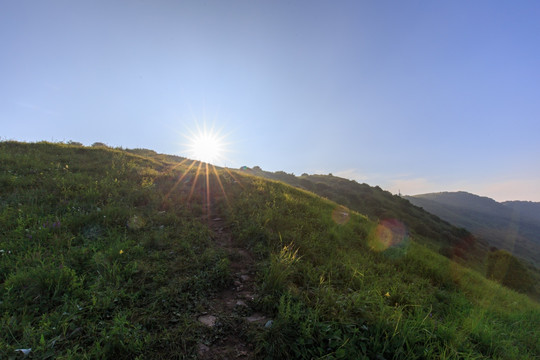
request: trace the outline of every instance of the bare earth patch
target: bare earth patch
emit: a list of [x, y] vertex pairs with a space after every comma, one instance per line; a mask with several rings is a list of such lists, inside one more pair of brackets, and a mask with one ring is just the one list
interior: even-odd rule
[[209, 327], [214, 328], [219, 335], [215, 341], [210, 344], [199, 344], [198, 357], [205, 360], [216, 359], [254, 359], [254, 349], [247, 339], [247, 330], [255, 324], [262, 327], [268, 320], [264, 315], [253, 312], [250, 305], [255, 295], [255, 264], [252, 254], [244, 248], [240, 247], [234, 243], [231, 232], [226, 228], [223, 219], [216, 216], [209, 216], [208, 223], [214, 234], [213, 238], [217, 245], [227, 253], [230, 261], [230, 271], [233, 276], [233, 281], [231, 285], [215, 295], [211, 300], [205, 314], [201, 314], [197, 320]]

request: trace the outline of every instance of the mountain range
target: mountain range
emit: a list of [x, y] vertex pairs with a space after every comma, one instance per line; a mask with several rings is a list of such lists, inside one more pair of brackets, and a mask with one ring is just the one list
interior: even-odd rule
[[403, 197], [412, 203], [428, 211], [453, 224], [465, 228], [478, 237], [485, 240], [492, 246], [510, 251], [515, 255], [528, 261], [536, 266], [540, 266], [540, 202], [515, 201], [499, 202], [487, 197], [483, 197], [465, 192], [442, 192]]

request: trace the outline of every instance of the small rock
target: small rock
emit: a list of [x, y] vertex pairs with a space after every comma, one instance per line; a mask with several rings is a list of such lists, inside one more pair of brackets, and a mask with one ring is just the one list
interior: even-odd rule
[[205, 325], [209, 327], [214, 327], [216, 323], [217, 319], [215, 316], [211, 315], [203, 315], [198, 318], [198, 321]]
[[248, 352], [246, 351], [237, 351], [237, 352], [236, 356], [239, 357], [244, 357], [248, 356]]
[[240, 294], [245, 300], [249, 301], [253, 301], [255, 299], [254, 295], [247, 293], [243, 293], [241, 294]]
[[247, 321], [253, 323], [260, 323], [265, 322], [266, 318], [265, 316], [261, 314], [256, 313], [252, 315], [251, 316], [246, 318]]
[[268, 320], [265, 324], [264, 327], [267, 328], [271, 328], [273, 324], [273, 321], [272, 320]]
[[240, 276], [241, 280], [245, 282], [245, 281], [249, 281], [250, 280], [250, 276], [243, 274], [245, 275], [242, 275]]
[[199, 344], [198, 347], [198, 352], [199, 356], [209, 351], [210, 349], [207, 345], [203, 344]]
[[235, 305], [238, 306], [247, 307], [247, 304], [242, 300], [237, 300]]

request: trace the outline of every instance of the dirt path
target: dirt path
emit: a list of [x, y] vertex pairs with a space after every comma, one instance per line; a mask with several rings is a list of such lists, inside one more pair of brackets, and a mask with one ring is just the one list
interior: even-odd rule
[[211, 300], [208, 308], [205, 313], [199, 316], [198, 320], [205, 325], [214, 329], [216, 334], [216, 339], [210, 345], [200, 344], [198, 354], [200, 359], [254, 359], [254, 348], [248, 341], [247, 332], [252, 323], [262, 326], [269, 320], [261, 314], [254, 313], [250, 306], [254, 298], [255, 290], [255, 262], [251, 253], [235, 244], [230, 231], [221, 218], [215, 215], [210, 215], [207, 220], [213, 232], [213, 238], [217, 245], [227, 253], [230, 261], [230, 270], [234, 282], [228, 287], [215, 295]]

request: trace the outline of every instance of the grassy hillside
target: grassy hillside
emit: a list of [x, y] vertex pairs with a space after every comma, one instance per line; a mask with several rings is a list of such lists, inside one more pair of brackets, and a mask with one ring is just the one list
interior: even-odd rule
[[482, 271], [484, 262], [489, 250], [486, 242], [476, 238], [469, 232], [463, 228], [456, 227], [419, 207], [412, 204], [406, 199], [383, 190], [377, 186], [373, 187], [366, 184], [360, 184], [355, 181], [329, 175], [308, 175], [296, 176], [282, 172], [268, 172], [257, 167], [252, 168], [243, 168], [243, 172], [271, 179], [282, 181], [293, 186], [305, 189], [366, 215], [373, 221], [384, 221], [391, 220], [400, 222], [409, 232], [415, 236], [416, 241], [425, 245], [445, 256], [478, 269]]
[[534, 220], [534, 203], [520, 202], [511, 202], [507, 204], [499, 203], [491, 199], [463, 192], [448, 192], [419, 195], [406, 198], [416, 205], [422, 207], [448, 221], [466, 228], [476, 235], [486, 240], [493, 246], [507, 250], [519, 257], [525, 259], [540, 268], [540, 222]]
[[[530, 263], [494, 251], [485, 240], [472, 235], [469, 231], [452, 225], [426, 210], [434, 210], [430, 205], [425, 209], [416, 205], [425, 204], [431, 195], [424, 196], [420, 199], [416, 198], [409, 202], [410, 197], [400, 197], [383, 190], [377, 186], [373, 187], [350, 180], [331, 175], [312, 175], [304, 174], [300, 177], [280, 171], [276, 172], [267, 172], [258, 167], [251, 168], [243, 167], [242, 172], [284, 182], [308, 190], [366, 215], [373, 221], [398, 224], [419, 243], [463, 265], [475, 269], [489, 278], [494, 279], [505, 285], [540, 300], [540, 270]], [[456, 212], [469, 210], [483, 213], [485, 217], [497, 219], [496, 215], [516, 212], [509, 208], [499, 209], [502, 205], [489, 198], [482, 198], [468, 193], [454, 193], [446, 199], [448, 203], [443, 206], [436, 206], [434, 213], [446, 219], [447, 211], [455, 208]], [[461, 222], [456, 220], [457, 225], [468, 226], [469, 222], [476, 220], [472, 214], [465, 214]], [[485, 225], [484, 230], [497, 233], [499, 227], [495, 226], [491, 228]], [[528, 205], [526, 214], [531, 215], [531, 204], [517, 204], [521, 207]], [[534, 252], [528, 252], [528, 257], [534, 259], [538, 258]], [[457, 207], [460, 203], [466, 210]], [[504, 269], [495, 272], [495, 268]], [[450, 215], [449, 219], [457, 219]], [[441, 195], [433, 193], [434, 197]]]
[[[421, 245], [398, 221], [376, 221], [336, 203], [287, 185], [225, 169], [216, 169], [184, 159], [150, 153], [43, 143], [27, 144], [3, 141], [0, 145], [0, 317], [0, 358], [24, 358], [20, 349], [32, 349], [28, 358], [141, 358], [207, 358], [231, 336], [242, 349], [230, 358], [367, 359], [532, 359], [540, 355], [540, 306], [529, 298], [509, 290]], [[254, 263], [253, 299], [231, 311], [217, 305], [221, 296], [243, 286], [236, 281], [236, 274], [247, 255]], [[248, 320], [257, 313], [272, 321], [261, 324]], [[214, 316], [216, 326], [207, 326], [199, 320], [208, 315]], [[230, 235], [233, 245], [223, 246], [224, 233]]]

